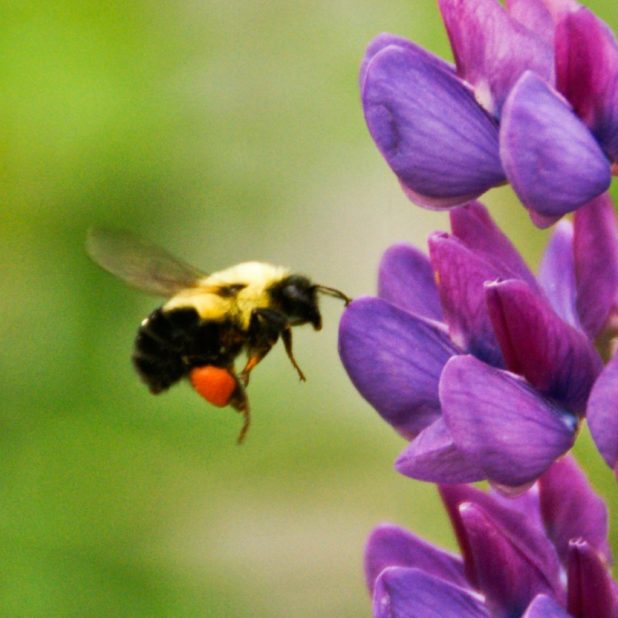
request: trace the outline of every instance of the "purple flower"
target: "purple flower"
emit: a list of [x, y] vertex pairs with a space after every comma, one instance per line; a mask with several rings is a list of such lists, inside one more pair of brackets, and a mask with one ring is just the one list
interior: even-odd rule
[[393, 35], [381, 34], [369, 45], [360, 73], [361, 96], [367, 125], [377, 145], [411, 200], [422, 206], [441, 209], [464, 204], [497, 185], [510, 182], [537, 225], [547, 226], [607, 190], [611, 179], [611, 163], [618, 160], [618, 47], [611, 31], [589, 11], [572, 0], [510, 0], [506, 9], [496, 0], [438, 0], [453, 51], [455, 67], [409, 41]]
[[599, 451], [608, 465], [612, 468], [618, 479], [618, 424], [616, 403], [618, 399], [618, 353], [608, 364], [595, 384], [591, 394], [588, 406], [588, 422], [590, 431]]
[[539, 480], [538, 484], [516, 498], [506, 499], [495, 493], [488, 493], [463, 485], [443, 485], [440, 490], [461, 550], [461, 556], [453, 555], [429, 544], [402, 528], [388, 524], [377, 527], [369, 537], [365, 556], [365, 571], [367, 583], [373, 598], [373, 617], [378, 618], [477, 618], [502, 617], [549, 618], [577, 617], [614, 618], [618, 615], [618, 589], [609, 572], [611, 557], [607, 542], [607, 511], [604, 503], [592, 490], [573, 460], [566, 458], [554, 464]]
[[[606, 196], [601, 196], [577, 212], [575, 216], [573, 246], [573, 253], [575, 280], [575, 290], [569, 294], [575, 300], [576, 312], [581, 318], [582, 327], [591, 337], [596, 339], [606, 358], [611, 355], [613, 342], [618, 334], [618, 235], [615, 212], [610, 199]], [[618, 355], [613, 356], [594, 385], [587, 404], [587, 420], [591, 434], [603, 458], [618, 477], [618, 409], [616, 403], [618, 399]]]
[[[574, 231], [567, 221], [558, 227], [548, 247], [539, 280], [535, 278], [512, 245], [493, 222], [482, 205], [473, 202], [450, 213], [453, 234], [435, 233], [429, 237], [429, 259], [409, 245], [395, 245], [386, 252], [380, 265], [378, 298], [360, 298], [348, 306], [341, 321], [339, 347], [343, 364], [361, 395], [410, 443], [397, 459], [396, 468], [405, 475], [430, 482], [461, 483], [489, 479], [494, 485], [515, 488], [531, 483], [572, 446], [592, 388], [603, 366], [591, 339], [602, 333], [613, 315], [618, 294], [618, 283], [592, 290], [589, 280], [602, 278], [585, 248], [593, 241], [592, 234], [606, 235], [598, 247], [608, 246], [608, 267], [618, 272], [616, 233], [609, 198], [603, 196], [578, 212]], [[589, 412], [591, 425], [609, 422], [614, 429], [604, 436], [618, 436], [618, 417], [606, 404], [618, 387], [618, 380], [608, 367], [595, 391], [597, 398]], [[618, 439], [601, 449], [600, 438], [595, 437], [601, 451], [615, 463], [618, 458]]]

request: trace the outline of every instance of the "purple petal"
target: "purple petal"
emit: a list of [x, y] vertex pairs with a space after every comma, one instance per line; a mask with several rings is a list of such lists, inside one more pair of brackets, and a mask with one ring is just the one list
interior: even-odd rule
[[559, 604], [553, 599], [545, 595], [538, 595], [533, 601], [521, 618], [571, 618], [571, 615], [565, 612]]
[[509, 15], [496, 0], [438, 0], [456, 61], [457, 71], [460, 76], [473, 86], [478, 99], [488, 112], [497, 117], [510, 90], [523, 72], [529, 69], [553, 83], [553, 50], [547, 41], [537, 36]]
[[608, 514], [606, 505], [600, 497], [594, 493], [585, 476], [571, 457], [566, 457], [554, 463], [539, 480], [541, 509], [548, 534], [552, 540], [562, 561], [566, 564], [569, 551], [569, 544], [572, 539], [583, 539], [604, 556], [607, 561], [611, 560], [611, 554], [607, 540], [608, 530]]
[[618, 48], [615, 37], [606, 24], [585, 7], [564, 15], [557, 25], [556, 32], [556, 64], [558, 88], [572, 104], [576, 112], [587, 126], [591, 129], [604, 150], [612, 161], [618, 161]]
[[576, 289], [573, 242], [573, 227], [571, 222], [564, 220], [557, 225], [546, 248], [540, 267], [539, 280], [553, 308], [560, 317], [568, 323], [577, 328], [580, 326], [579, 319], [576, 308]]
[[525, 485], [540, 476], [556, 458], [572, 447], [577, 426], [575, 418], [554, 406], [529, 387], [523, 380], [512, 374], [491, 367], [471, 356], [459, 356], [451, 359], [444, 368], [440, 382], [440, 399], [445, 420], [459, 449], [484, 470], [488, 478], [499, 484], [514, 487]]
[[452, 234], [463, 241], [468, 248], [481, 255], [496, 267], [497, 272], [505, 277], [522, 279], [534, 288], [538, 287], [536, 279], [517, 250], [512, 244], [508, 238], [492, 220], [486, 208], [480, 202], [473, 202], [449, 212]]
[[445, 317], [452, 339], [465, 350], [493, 365], [502, 366], [504, 362], [487, 309], [484, 288], [485, 282], [494, 280], [503, 274], [481, 254], [471, 250], [460, 240], [445, 233], [433, 233], [429, 239], [430, 260], [437, 275], [438, 289]]
[[532, 291], [526, 283], [517, 279], [486, 284], [487, 304], [494, 328], [509, 370], [522, 376], [539, 392], [572, 411], [583, 414], [590, 391], [602, 368], [602, 361], [589, 339], [580, 331], [569, 325], [558, 316], [544, 299]]
[[598, 449], [608, 466], [613, 469], [618, 477], [618, 412], [617, 408], [618, 396], [618, 353], [609, 362], [598, 379], [592, 390], [588, 404], [587, 415], [587, 420], [592, 437], [596, 444]]
[[499, 161], [497, 127], [478, 105], [466, 85], [451, 72], [438, 65], [434, 57], [419, 48], [392, 45], [382, 49], [373, 56], [366, 68], [362, 91], [363, 106], [368, 127], [378, 147], [388, 163], [399, 178], [410, 199], [430, 208], [442, 208], [465, 203], [492, 187], [504, 182], [504, 174]]
[[588, 130], [557, 93], [533, 73], [526, 72], [512, 90], [504, 106], [500, 134], [500, 152], [506, 173], [514, 189], [526, 207], [547, 217], [559, 216], [576, 209], [607, 189], [611, 180], [609, 162]]
[[429, 482], [450, 483], [468, 483], [485, 479], [485, 473], [459, 450], [454, 443], [451, 435], [442, 418], [438, 418], [418, 435], [399, 456], [395, 464], [397, 471], [412, 478]]
[[472, 502], [460, 506], [462, 522], [468, 541], [479, 589], [484, 596], [486, 605], [492, 615], [501, 616], [519, 616], [538, 593], [554, 594], [555, 590], [553, 584], [536, 565], [529, 549], [522, 552], [521, 547], [513, 542], [511, 537], [503, 533], [503, 529], [480, 507]]
[[475, 595], [461, 588], [450, 584], [416, 569], [394, 567], [384, 570], [376, 582], [373, 600], [373, 618], [490, 618], [482, 603]]
[[407, 438], [412, 437], [440, 416], [437, 386], [442, 369], [449, 357], [459, 352], [446, 333], [437, 325], [400, 309], [380, 299], [364, 298], [352, 302], [345, 311], [340, 323], [339, 340], [339, 354], [352, 381], [363, 397], [399, 432]]
[[535, 226], [541, 229], [544, 229], [553, 225], [561, 219], [562, 215], [548, 216], [543, 215], [533, 210], [529, 210], [528, 214], [531, 220]]
[[464, 588], [468, 586], [463, 570], [463, 565], [461, 559], [430, 544], [398, 526], [383, 524], [372, 531], [365, 550], [365, 572], [367, 584], [371, 593], [373, 593], [374, 583], [376, 579], [385, 568], [394, 566], [416, 568], [432, 576]]
[[428, 258], [417, 249], [407, 244], [398, 244], [389, 248], [383, 256], [379, 267], [378, 290], [379, 297], [397, 306], [420, 316], [440, 321], [442, 320], [442, 311], [432, 268]]
[[537, 524], [537, 517], [531, 519], [517, 508], [513, 509], [509, 500], [499, 498], [493, 493], [487, 493], [467, 485], [440, 485], [440, 492], [451, 521], [464, 558], [464, 567], [469, 581], [478, 588], [478, 583], [472, 551], [462, 517], [462, 505], [473, 504], [481, 508], [500, 530], [500, 534], [530, 562], [538, 573], [542, 573], [549, 587], [555, 590], [555, 594], [561, 595], [560, 572], [560, 565], [554, 548], [547, 538], [544, 531]]
[[596, 338], [611, 317], [615, 314], [618, 303], [618, 235], [615, 215], [612, 202], [608, 194], [603, 194], [579, 210], [575, 215], [574, 230], [574, 254], [577, 289], [577, 306], [582, 325], [591, 338]]
[[496, 502], [511, 511], [522, 514], [526, 518], [528, 525], [545, 534], [545, 530], [541, 519], [539, 498], [538, 485], [534, 484], [530, 488], [523, 492], [515, 494], [506, 494], [493, 488], [489, 493]]
[[425, 58], [427, 62], [433, 62], [437, 68], [454, 73], [455, 71], [454, 67], [439, 57], [434, 55], [420, 47], [414, 43], [400, 36], [387, 33], [382, 33], [374, 38], [369, 44], [366, 50], [361, 66], [359, 74], [359, 81], [362, 90], [368, 67], [374, 56], [385, 48], [393, 46], [402, 48], [421, 55]]
[[570, 615], [585, 618], [616, 618], [618, 614], [618, 596], [607, 565], [602, 558], [587, 542], [581, 540], [572, 542], [570, 548], [567, 573], [568, 579], [568, 610]]

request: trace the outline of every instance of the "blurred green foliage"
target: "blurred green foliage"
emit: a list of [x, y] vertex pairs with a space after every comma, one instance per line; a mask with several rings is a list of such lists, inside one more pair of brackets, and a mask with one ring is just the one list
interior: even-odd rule
[[[421, 245], [428, 230], [445, 227], [445, 217], [409, 206], [367, 135], [358, 101], [356, 74], [365, 44], [381, 30], [407, 35], [446, 57], [448, 48], [434, 4], [423, 0], [339, 2], [112, 2], [3, 2], [0, 44], [0, 258], [2, 264], [0, 318], [1, 449], [0, 482], [0, 614], [8, 616], [253, 616], [358, 616], [370, 613], [362, 576], [362, 551], [367, 532], [382, 519], [398, 522], [450, 547], [455, 547], [433, 488], [397, 476], [391, 464], [403, 444], [359, 398], [336, 360], [336, 333], [340, 304], [325, 300], [325, 332], [299, 331], [295, 341], [297, 357], [310, 381], [300, 385], [282, 351], [277, 348], [254, 374], [250, 392], [255, 420], [244, 447], [234, 445], [241, 420], [228, 410], [213, 410], [183, 385], [156, 399], [137, 380], [128, 361], [136, 326], [158, 303], [123, 287], [88, 261], [82, 248], [86, 230], [92, 224], [121, 226], [145, 235], [208, 271], [250, 258], [282, 263], [354, 295], [372, 293], [379, 254], [393, 241], [408, 239]], [[500, 223], [509, 225], [519, 246], [536, 261], [544, 235], [531, 235], [524, 213], [505, 189], [487, 197]], [[576, 449], [599, 489], [618, 507], [614, 481], [585, 438]], [[614, 26], [618, 25], [610, 0], [590, 4]]]

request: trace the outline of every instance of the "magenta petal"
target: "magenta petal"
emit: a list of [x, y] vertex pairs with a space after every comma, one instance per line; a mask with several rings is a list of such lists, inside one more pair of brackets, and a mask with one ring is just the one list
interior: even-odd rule
[[544, 299], [531, 290], [527, 284], [517, 279], [486, 284], [487, 304], [494, 328], [509, 370], [526, 378], [528, 382], [542, 394], [554, 400], [570, 410], [583, 414], [590, 391], [602, 368], [602, 361], [589, 339], [580, 331], [569, 325], [558, 316]]
[[539, 477], [556, 458], [572, 447], [577, 426], [575, 418], [552, 405], [517, 376], [491, 367], [471, 356], [458, 356], [451, 359], [444, 368], [440, 382], [440, 399], [445, 420], [459, 449], [484, 470], [488, 478], [498, 484], [515, 487], [524, 485]]
[[510, 15], [520, 23], [546, 42], [553, 49], [554, 29], [554, 21], [550, 12], [546, 6], [538, 0], [506, 0], [506, 4]]
[[526, 72], [512, 90], [504, 106], [500, 134], [500, 153], [507, 176], [517, 194], [528, 209], [549, 217], [560, 216], [578, 208], [607, 189], [611, 180], [609, 162], [588, 130], [557, 93], [535, 74]]
[[554, 463], [539, 480], [541, 510], [547, 531], [555, 546], [562, 561], [566, 564], [569, 551], [569, 544], [572, 539], [583, 539], [604, 556], [607, 561], [612, 558], [607, 540], [608, 532], [608, 512], [604, 501], [592, 490], [585, 476], [571, 457], [565, 457]]
[[421, 316], [440, 321], [442, 320], [442, 312], [432, 267], [427, 257], [417, 249], [407, 244], [398, 244], [389, 248], [383, 256], [379, 267], [378, 288], [379, 297], [401, 308]]
[[552, 16], [555, 23], [559, 20], [563, 14], [576, 10], [582, 5], [576, 0], [532, 0], [535, 1], [540, 1], [545, 6]]
[[485, 479], [485, 473], [459, 450], [454, 443], [451, 435], [442, 418], [438, 418], [418, 435], [402, 452], [396, 461], [395, 466], [398, 472], [415, 479], [429, 482], [450, 483], [468, 483]]
[[366, 68], [362, 91], [362, 99], [367, 125], [381, 152], [400, 180], [410, 198], [425, 207], [442, 208], [464, 203], [505, 180], [499, 159], [497, 127], [478, 105], [468, 88], [451, 72], [438, 65], [434, 57], [420, 49], [393, 45], [380, 50], [370, 61]]
[[487, 309], [484, 288], [485, 282], [494, 280], [504, 274], [481, 254], [470, 249], [460, 240], [445, 233], [433, 233], [428, 240], [431, 262], [437, 274], [438, 289], [445, 318], [452, 338], [460, 347], [493, 365], [502, 366], [504, 362]]
[[576, 540], [571, 543], [569, 555], [567, 572], [568, 580], [568, 610], [570, 615], [585, 618], [616, 618], [618, 614], [618, 597], [615, 586], [607, 565], [600, 555], [585, 541]]
[[618, 303], [618, 237], [616, 217], [611, 199], [608, 194], [603, 194], [576, 212], [574, 226], [574, 252], [577, 294], [577, 306], [582, 325], [588, 334], [594, 339], [598, 336], [609, 319], [615, 314]]
[[478, 100], [493, 116], [499, 116], [503, 103], [514, 84], [525, 70], [532, 70], [549, 82], [553, 82], [553, 51], [548, 41], [536, 35], [510, 16], [496, 0], [438, 0], [456, 61], [458, 74], [473, 86]]
[[449, 216], [453, 235], [463, 241], [468, 248], [480, 254], [488, 261], [494, 265], [501, 276], [511, 278], [521, 278], [534, 288], [538, 287], [536, 279], [517, 250], [508, 238], [492, 220], [486, 208], [480, 202], [472, 202], [464, 206], [450, 211]]
[[593, 133], [611, 160], [618, 161], [618, 46], [612, 32], [605, 23], [586, 8], [581, 7], [577, 10], [567, 13], [559, 20], [556, 30], [556, 63], [558, 89], [563, 93], [573, 106], [576, 112]]
[[590, 431], [599, 451], [609, 467], [618, 475], [618, 353], [609, 362], [599, 377], [592, 390], [588, 404], [587, 419]]
[[461, 559], [430, 544], [398, 526], [387, 524], [383, 524], [373, 530], [368, 540], [365, 552], [365, 572], [367, 584], [372, 594], [375, 580], [386, 567], [415, 567], [432, 576], [462, 587], [467, 587], [467, 582], [465, 578]]
[[539, 280], [553, 308], [562, 319], [573, 326], [579, 328], [580, 324], [576, 308], [576, 288], [574, 258], [573, 238], [574, 234], [571, 222], [565, 220], [560, 222], [556, 227], [547, 245], [540, 268]]
[[571, 618], [571, 615], [566, 612], [554, 599], [545, 595], [538, 595], [533, 601], [521, 618]]
[[542, 571], [537, 568], [530, 550], [515, 544], [510, 536], [503, 533], [501, 526], [494, 521], [490, 515], [473, 502], [460, 506], [462, 522], [469, 545], [479, 589], [484, 596], [486, 605], [492, 615], [501, 616], [519, 616], [538, 593], [554, 594], [555, 590], [553, 584]]
[[376, 582], [373, 600], [373, 618], [490, 618], [482, 603], [473, 593], [413, 568], [391, 567], [383, 571]]
[[364, 298], [352, 302], [345, 311], [340, 323], [339, 340], [339, 354], [352, 381], [363, 397], [401, 434], [410, 439], [441, 415], [437, 393], [439, 377], [448, 358], [458, 352], [443, 329], [435, 324], [400, 309], [381, 299]]
[[533, 566], [538, 573], [542, 573], [548, 584], [559, 597], [561, 595], [560, 566], [556, 552], [543, 530], [538, 526], [537, 517], [530, 518], [528, 514], [512, 508], [506, 499], [500, 499], [496, 494], [484, 492], [468, 485], [440, 485], [440, 492], [454, 529], [464, 558], [464, 567], [469, 581], [478, 588], [478, 583], [470, 544], [462, 518], [462, 505], [473, 504], [481, 508], [500, 530], [500, 535], [508, 540]]

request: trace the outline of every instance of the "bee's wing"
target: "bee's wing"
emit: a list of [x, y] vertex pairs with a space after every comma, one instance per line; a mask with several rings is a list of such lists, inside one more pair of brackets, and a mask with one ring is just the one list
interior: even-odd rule
[[208, 275], [176, 258], [160, 247], [148, 241], [136, 237], [127, 232], [98, 228], [90, 228], [86, 242], [86, 252], [99, 265], [131, 286], [151, 294], [169, 297], [184, 289], [195, 287], [198, 281]]

